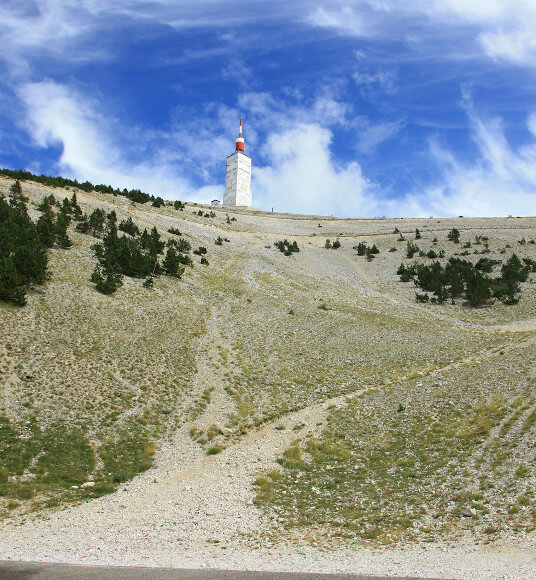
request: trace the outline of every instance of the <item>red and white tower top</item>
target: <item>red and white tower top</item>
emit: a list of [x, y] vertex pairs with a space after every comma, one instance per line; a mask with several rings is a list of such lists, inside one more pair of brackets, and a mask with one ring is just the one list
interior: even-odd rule
[[240, 119], [239, 128], [239, 135], [237, 139], [236, 140], [236, 151], [244, 151], [245, 145], [244, 139], [242, 135], [242, 127], [243, 127], [242, 123], [242, 119]]

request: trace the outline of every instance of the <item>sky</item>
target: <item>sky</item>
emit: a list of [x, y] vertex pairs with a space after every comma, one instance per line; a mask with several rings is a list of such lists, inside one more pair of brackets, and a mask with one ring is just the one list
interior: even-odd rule
[[239, 117], [243, 117], [246, 153], [252, 157], [252, 204], [259, 209], [352, 217], [418, 217], [536, 215], [536, 0], [311, 0], [226, 2], [215, 0], [1, 0], [0, 35], [0, 166], [141, 190], [166, 198], [206, 203], [223, 197], [226, 157], [233, 152]]

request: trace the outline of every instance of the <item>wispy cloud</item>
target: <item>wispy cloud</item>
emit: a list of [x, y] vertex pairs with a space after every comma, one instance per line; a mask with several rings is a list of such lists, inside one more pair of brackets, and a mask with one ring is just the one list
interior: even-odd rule
[[414, 201], [421, 209], [421, 214], [481, 216], [536, 215], [536, 118], [534, 114], [530, 114], [527, 119], [527, 127], [533, 137], [533, 142], [516, 149], [510, 145], [505, 135], [502, 118], [496, 117], [489, 119], [482, 118], [475, 109], [467, 91], [464, 96], [464, 103], [471, 126], [472, 136], [479, 153], [477, 160], [469, 162], [461, 159], [436, 139], [431, 139], [429, 145], [429, 157], [435, 164], [439, 173], [439, 178], [436, 183], [426, 187], [424, 193], [411, 196]]
[[356, 149], [363, 153], [371, 153], [382, 143], [395, 137], [405, 125], [406, 123], [405, 119], [398, 119], [393, 121], [389, 121], [373, 124], [367, 121], [359, 131], [356, 145]]
[[396, 84], [397, 73], [395, 71], [378, 69], [374, 71], [368, 70], [360, 70], [353, 73], [352, 78], [356, 86], [360, 88], [363, 95], [369, 96], [373, 94], [375, 95], [379, 92], [384, 92], [390, 94], [395, 93], [397, 89]]
[[[511, 0], [507, 2], [502, 0], [409, 0], [401, 4], [398, 0], [355, 0], [351, 2], [334, 0], [327, 6], [312, 6], [305, 19], [307, 23], [313, 26], [331, 29], [340, 34], [363, 38], [390, 39], [406, 42], [406, 46], [421, 49], [425, 46], [429, 47], [449, 33], [456, 32], [458, 43], [465, 42], [469, 54], [469, 44], [478, 43], [482, 53], [492, 58], [509, 61], [531, 67], [536, 66], [536, 40], [533, 32], [536, 25], [536, 4], [531, 0]], [[449, 49], [441, 42], [442, 57], [447, 59], [450, 54], [457, 54], [458, 47], [454, 46]]]
[[128, 160], [128, 149], [136, 146], [137, 139], [129, 140], [129, 133], [114, 119], [100, 114], [98, 102], [67, 87], [50, 81], [37, 83], [29, 83], [21, 87], [19, 94], [26, 107], [26, 127], [37, 145], [42, 147], [61, 146], [62, 152], [58, 162], [58, 168], [61, 173], [89, 180], [96, 183], [104, 183], [127, 188], [139, 188], [168, 198], [193, 199], [207, 202], [220, 192], [222, 186], [217, 184], [203, 187], [196, 187], [183, 175], [178, 172], [176, 164], [169, 162], [164, 151], [158, 149], [144, 153], [144, 161], [138, 162]]

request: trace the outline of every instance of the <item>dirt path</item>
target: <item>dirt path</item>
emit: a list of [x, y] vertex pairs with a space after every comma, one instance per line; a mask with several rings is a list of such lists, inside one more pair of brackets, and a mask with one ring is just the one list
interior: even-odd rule
[[[489, 578], [493, 569], [493, 577], [530, 578], [534, 563], [523, 551], [507, 553], [460, 545], [456, 549], [437, 546], [380, 552], [364, 549], [321, 551], [303, 543], [274, 542], [272, 532], [277, 532], [279, 522], [267, 520], [253, 504], [254, 494], [252, 483], [258, 473], [277, 467], [276, 458], [297, 439], [321, 430], [332, 407], [346, 404], [346, 396], [339, 396], [289, 414], [280, 420], [253, 431], [218, 455], [207, 456], [189, 434], [190, 423], [185, 424], [160, 452], [153, 468], [131, 481], [114, 494], [19, 525], [6, 525], [2, 531], [0, 557], [4, 559], [25, 559], [79, 563], [121, 564], [181, 567], [230, 567], [238, 569], [365, 572], [379, 574], [420, 574], [441, 577]], [[196, 420], [201, 422], [221, 419], [227, 408], [216, 404], [206, 407]], [[214, 380], [209, 363], [199, 368], [198, 389], [208, 380]], [[497, 354], [491, 351], [454, 364], [458, 365]], [[207, 336], [217, 340], [218, 324], [210, 324]], [[445, 372], [455, 365], [448, 365], [433, 372]], [[517, 341], [512, 347], [529, 344]]]

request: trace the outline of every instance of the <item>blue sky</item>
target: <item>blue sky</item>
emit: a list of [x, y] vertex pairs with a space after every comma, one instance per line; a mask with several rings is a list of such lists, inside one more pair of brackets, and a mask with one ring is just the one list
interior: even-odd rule
[[246, 151], [253, 159], [253, 203], [258, 208], [354, 217], [481, 215], [536, 215], [536, 1], [530, 0], [384, 0], [267, 2], [262, 0], [232, 3], [215, 0], [38, 0], [3, 0], [0, 27], [0, 166], [140, 189], [166, 198], [206, 202], [223, 195], [226, 156], [233, 152], [239, 116], [244, 118]]

